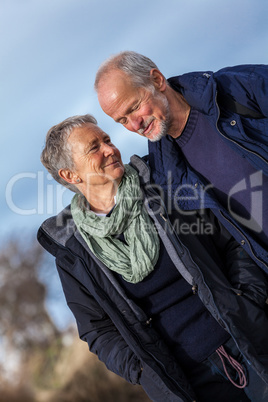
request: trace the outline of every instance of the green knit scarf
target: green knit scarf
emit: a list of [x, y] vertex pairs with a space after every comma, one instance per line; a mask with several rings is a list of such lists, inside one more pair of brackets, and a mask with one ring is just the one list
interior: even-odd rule
[[[116, 197], [116, 204], [110, 216], [98, 216], [88, 208], [87, 202], [84, 196], [80, 194], [76, 194], [73, 198], [71, 204], [71, 210], [74, 221], [79, 231], [89, 247], [96, 257], [102, 261], [108, 268], [122, 275], [125, 280], [132, 283], [136, 283], [142, 281], [154, 268], [159, 256], [159, 252], [160, 244], [158, 235], [152, 221], [147, 212], [144, 208], [142, 198], [138, 173], [129, 165], [125, 165], [125, 171], [118, 189]], [[123, 232], [125, 238], [126, 244], [115, 237]]]

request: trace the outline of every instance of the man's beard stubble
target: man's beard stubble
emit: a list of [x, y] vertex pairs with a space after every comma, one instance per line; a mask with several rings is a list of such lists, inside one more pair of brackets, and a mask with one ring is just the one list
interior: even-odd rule
[[167, 135], [169, 130], [170, 124], [170, 110], [168, 101], [166, 97], [162, 97], [161, 95], [161, 102], [163, 103], [165, 110], [165, 115], [166, 119], [160, 121], [160, 129], [159, 133], [152, 138], [148, 137], [147, 137], [149, 141], [154, 142], [161, 140], [161, 139]]

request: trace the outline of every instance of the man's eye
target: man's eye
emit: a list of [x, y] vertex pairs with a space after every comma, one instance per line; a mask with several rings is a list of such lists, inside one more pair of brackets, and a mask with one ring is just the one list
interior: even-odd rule
[[138, 110], [139, 106], [139, 104], [135, 105], [132, 109], [132, 112]]

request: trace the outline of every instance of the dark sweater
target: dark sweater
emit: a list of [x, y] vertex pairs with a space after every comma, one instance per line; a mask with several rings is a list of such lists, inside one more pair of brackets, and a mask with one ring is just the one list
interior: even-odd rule
[[219, 201], [225, 208], [229, 209], [233, 217], [249, 231], [254, 238], [258, 238], [264, 245], [268, 246], [268, 205], [267, 201], [268, 197], [268, 177], [262, 174], [262, 171], [257, 171], [246, 159], [242, 157], [229, 146], [209, 122], [204, 115], [196, 110], [192, 109], [186, 126], [181, 136], [174, 140], [179, 146], [190, 165], [198, 172], [202, 174], [213, 186], [214, 191]]

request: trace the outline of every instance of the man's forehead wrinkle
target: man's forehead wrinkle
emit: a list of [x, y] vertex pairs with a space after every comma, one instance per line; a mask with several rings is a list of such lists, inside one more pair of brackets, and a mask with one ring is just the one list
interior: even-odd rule
[[113, 109], [116, 111], [118, 107], [118, 101], [119, 103], [118, 94], [116, 93], [117, 92], [113, 90], [111, 91], [103, 92], [101, 96], [101, 98], [99, 98], [102, 108], [106, 110], [104, 111], [110, 113], [114, 110]]
[[122, 103], [121, 101], [121, 105], [120, 114], [118, 114], [118, 107], [115, 113], [114, 119], [115, 121], [119, 121], [121, 119], [125, 117], [129, 114], [131, 113], [133, 106], [135, 103], [135, 101], [129, 101], [131, 102], [126, 102], [125, 106], [123, 101]]
[[114, 96], [106, 100], [107, 107], [107, 111], [113, 118], [116, 121], [123, 117], [128, 112], [130, 108], [130, 104], [129, 99], [121, 96]]

